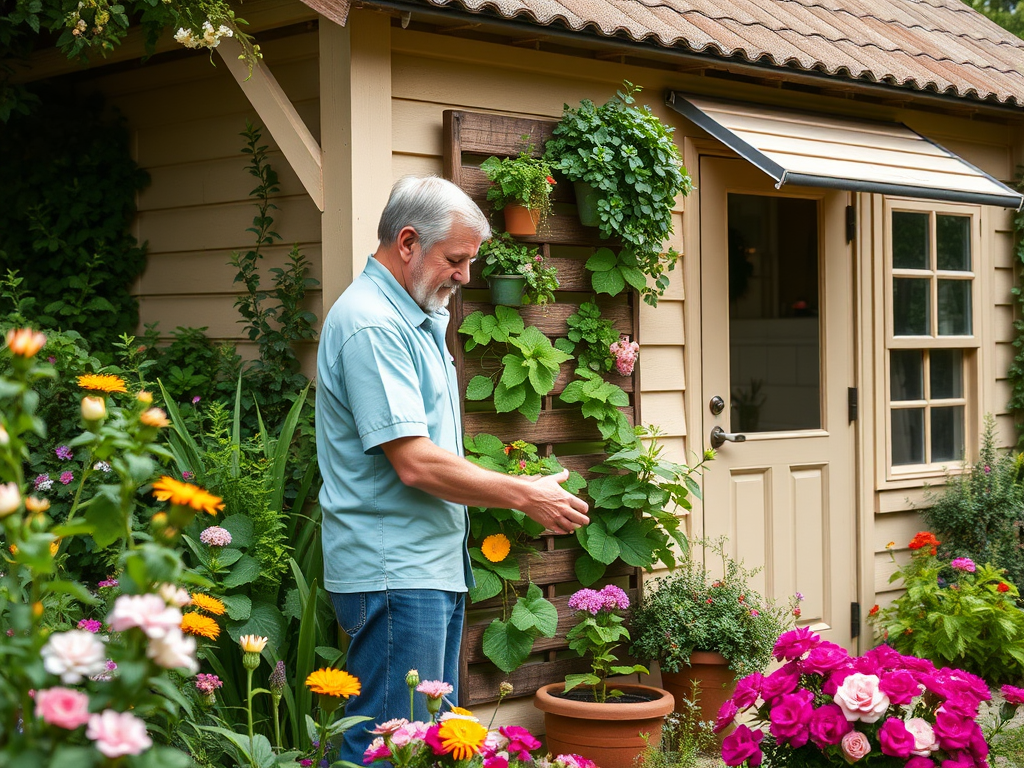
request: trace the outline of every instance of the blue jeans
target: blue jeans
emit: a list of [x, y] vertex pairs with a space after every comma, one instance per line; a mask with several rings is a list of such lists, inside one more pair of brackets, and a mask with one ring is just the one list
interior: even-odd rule
[[[361, 766], [363, 754], [373, 737], [368, 731], [377, 723], [394, 718], [409, 717], [409, 692], [405, 681], [408, 670], [417, 669], [421, 680], [442, 680], [451, 684], [456, 691], [447, 698], [457, 705], [459, 660], [466, 594], [433, 590], [391, 590], [348, 594], [330, 593], [340, 626], [350, 637], [346, 669], [361, 681], [361, 694], [348, 700], [345, 712], [347, 716], [364, 715], [374, 720], [350, 729], [344, 735], [339, 757]], [[415, 720], [429, 720], [425, 695], [417, 693], [415, 698]]]

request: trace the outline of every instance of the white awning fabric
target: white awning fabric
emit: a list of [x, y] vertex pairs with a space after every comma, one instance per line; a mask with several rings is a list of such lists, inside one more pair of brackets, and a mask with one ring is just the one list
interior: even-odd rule
[[862, 120], [730, 102], [671, 92], [667, 104], [773, 178], [778, 189], [786, 185], [815, 186], [948, 201], [1000, 206], [1020, 210], [1024, 204], [1024, 196], [933, 141], [901, 124]]

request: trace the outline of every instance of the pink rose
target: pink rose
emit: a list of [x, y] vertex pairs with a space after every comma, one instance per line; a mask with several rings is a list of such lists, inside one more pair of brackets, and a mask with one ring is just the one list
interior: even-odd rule
[[714, 733], [719, 733], [727, 728], [733, 721], [738, 712], [738, 708], [732, 699], [728, 699], [722, 705], [719, 710], [715, 724], [713, 728]]
[[761, 765], [763, 754], [758, 744], [763, 739], [763, 733], [759, 731], [753, 731], [745, 725], [740, 725], [735, 731], [724, 739], [722, 747], [722, 759], [728, 766], [739, 766], [745, 762], [754, 768]]
[[812, 711], [813, 694], [806, 690], [801, 690], [794, 693], [780, 696], [770, 711], [770, 731], [779, 743], [785, 743], [797, 749], [807, 743], [809, 736], [808, 726]]
[[62, 682], [66, 684], [79, 683], [83, 678], [102, 673], [106, 670], [106, 648], [104, 643], [99, 637], [85, 630], [72, 630], [52, 634], [40, 651], [44, 661], [44, 667], [48, 673], [60, 676]]
[[916, 741], [915, 737], [908, 731], [903, 721], [894, 717], [887, 719], [880, 729], [878, 734], [881, 750], [885, 754], [904, 759], [908, 758], [914, 748]]
[[967, 748], [971, 741], [973, 720], [963, 718], [956, 713], [945, 711], [941, 707], [936, 713], [934, 728], [934, 733], [937, 738], [939, 746], [948, 751]]
[[509, 725], [499, 727], [499, 732], [509, 740], [507, 751], [511, 757], [515, 757], [522, 761], [527, 762], [533, 759], [529, 752], [541, 747], [541, 742], [528, 731], [525, 727]]
[[1024, 689], [1008, 685], [1003, 685], [1001, 691], [1007, 703], [1015, 706], [1017, 705], [1024, 704]]
[[732, 699], [738, 709], [745, 709], [753, 705], [756, 701], [760, 694], [761, 687], [764, 679], [761, 673], [755, 672], [737, 681]]
[[47, 724], [70, 730], [76, 729], [89, 721], [89, 698], [85, 693], [61, 687], [56, 687], [37, 691], [35, 695], [35, 713], [37, 717], [41, 717]]
[[844, 736], [852, 730], [852, 726], [846, 718], [841, 708], [835, 704], [827, 704], [815, 710], [811, 716], [809, 727], [811, 740], [821, 749], [838, 744]]
[[799, 667], [794, 663], [789, 663], [774, 672], [763, 680], [760, 695], [766, 701], [772, 701], [781, 695], [793, 692], [798, 687], [800, 674]]
[[138, 627], [151, 639], [163, 639], [171, 630], [180, 628], [182, 617], [181, 612], [175, 607], [169, 607], [163, 598], [155, 594], [144, 595], [123, 595], [117, 599], [107, 621], [112, 630], [119, 632]]
[[776, 659], [793, 661], [800, 658], [808, 651], [818, 645], [821, 641], [818, 635], [806, 627], [801, 627], [782, 634], [776, 642], [773, 653]]
[[905, 669], [882, 674], [879, 686], [880, 690], [888, 696], [892, 704], [903, 705], [907, 704], [922, 691], [922, 687], [913, 674]]
[[935, 768], [935, 763], [929, 758], [916, 756], [909, 759], [904, 768]]
[[938, 748], [933, 728], [925, 719], [917, 717], [909, 719], [906, 723], [906, 729], [914, 738], [914, 744], [911, 754], [916, 756], [927, 757]]
[[145, 724], [142, 720], [128, 712], [121, 713], [109, 709], [100, 714], [93, 714], [88, 721], [86, 737], [94, 742], [97, 749], [105, 756], [112, 759], [127, 755], [135, 755], [140, 754], [152, 746], [152, 740], [147, 734]]
[[365, 751], [363, 757], [363, 763], [367, 765], [375, 761], [391, 757], [391, 753], [385, 742], [384, 737], [378, 736], [369, 745]]
[[834, 695], [834, 700], [842, 709], [848, 721], [855, 722], [875, 723], [879, 720], [888, 708], [890, 703], [888, 696], [879, 690], [879, 678], [874, 675], [866, 675], [859, 673], [852, 673], [843, 682]]
[[852, 731], [844, 736], [841, 741], [841, 749], [846, 760], [851, 764], [860, 760], [866, 756], [871, 750], [870, 744], [866, 736], [862, 733], [856, 731]]
[[830, 642], [823, 642], [812, 649], [802, 663], [802, 672], [807, 673], [826, 674], [843, 666], [849, 659], [849, 653], [842, 647]]

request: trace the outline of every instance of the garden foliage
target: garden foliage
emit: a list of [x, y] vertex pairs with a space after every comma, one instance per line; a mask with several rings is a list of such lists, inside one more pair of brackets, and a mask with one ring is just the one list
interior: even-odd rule
[[521, 276], [526, 280], [523, 294], [523, 304], [548, 304], [554, 302], [554, 292], [559, 286], [556, 268], [548, 265], [536, 247], [520, 243], [506, 233], [496, 233], [479, 248], [478, 257], [485, 261], [481, 276], [487, 278], [493, 275], [506, 275]]
[[534, 148], [527, 136], [523, 136], [524, 145], [518, 156], [505, 158], [489, 157], [479, 166], [493, 184], [488, 191], [487, 198], [494, 210], [500, 210], [511, 204], [521, 205], [532, 211], [537, 211], [541, 223], [549, 213], [551, 187], [555, 182], [551, 175], [551, 166], [545, 159], [532, 157]]

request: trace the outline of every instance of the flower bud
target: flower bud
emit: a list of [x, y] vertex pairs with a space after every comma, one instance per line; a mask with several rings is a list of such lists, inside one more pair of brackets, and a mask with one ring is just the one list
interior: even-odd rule
[[162, 409], [154, 407], [147, 410], [141, 414], [140, 421], [146, 426], [159, 428], [171, 425], [166, 414]]
[[136, 395], [136, 399], [140, 402], [144, 404], [148, 404], [152, 403], [153, 395], [149, 392], [145, 390], [140, 390]]
[[46, 499], [33, 496], [25, 497], [25, 505], [28, 512], [35, 513], [45, 513], [50, 507], [50, 502]]
[[106, 418], [107, 414], [105, 400], [101, 397], [85, 396], [81, 402], [81, 411], [83, 419], [87, 422], [99, 422]]
[[46, 341], [46, 335], [28, 328], [12, 329], [6, 334], [6, 343], [13, 355], [26, 358], [34, 356], [44, 345]]
[[406, 683], [409, 688], [414, 688], [419, 685], [420, 681], [420, 677], [417, 669], [412, 669], [407, 672], [406, 678]]
[[499, 685], [499, 695], [503, 698], [508, 696], [512, 694], [514, 690], [512, 683], [508, 681], [502, 681]]
[[6, 517], [18, 510], [21, 504], [21, 495], [18, 485], [14, 482], [9, 482], [5, 484], [0, 484], [0, 518]]
[[5, 447], [10, 444], [10, 439], [9, 434], [4, 427], [0, 424], [0, 447]]

